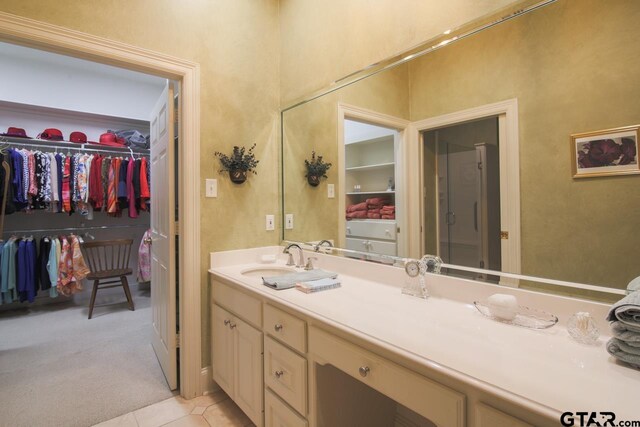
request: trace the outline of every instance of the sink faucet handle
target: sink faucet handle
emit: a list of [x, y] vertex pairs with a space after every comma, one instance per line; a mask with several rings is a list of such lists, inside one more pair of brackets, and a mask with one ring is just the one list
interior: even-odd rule
[[316, 257], [308, 257], [307, 260], [306, 267], [305, 265], [305, 270], [312, 270], [314, 269], [313, 260], [316, 260], [317, 262], [318, 258]]

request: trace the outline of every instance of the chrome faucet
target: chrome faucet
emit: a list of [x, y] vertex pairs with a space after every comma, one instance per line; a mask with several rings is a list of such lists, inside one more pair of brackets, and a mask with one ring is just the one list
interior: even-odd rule
[[[292, 266], [294, 265], [299, 268], [303, 267], [305, 265], [304, 258], [304, 254], [302, 249], [298, 244], [292, 243], [293, 244], [288, 244], [282, 252], [289, 255], [288, 262], [285, 264], [288, 266]], [[290, 249], [293, 248], [297, 248], [299, 251], [299, 261], [296, 265], [293, 260], [293, 254], [291, 254]]]
[[314, 245], [314, 248], [315, 252], [319, 252], [321, 246], [325, 244], [327, 244], [331, 249], [333, 246], [333, 244], [328, 240], [324, 239]]

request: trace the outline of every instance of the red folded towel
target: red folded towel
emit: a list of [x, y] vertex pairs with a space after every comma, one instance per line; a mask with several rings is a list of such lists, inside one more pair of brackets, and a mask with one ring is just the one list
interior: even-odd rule
[[395, 219], [395, 215], [388, 215], [382, 214], [381, 217], [381, 219], [388, 219], [390, 220]]
[[351, 205], [347, 207], [347, 212], [364, 211], [368, 210], [367, 209], [367, 204], [366, 202], [362, 202], [357, 204]]
[[381, 215], [378, 213], [367, 213], [367, 217], [370, 219], [381, 219]]
[[367, 212], [369, 214], [382, 214], [381, 209], [368, 209]]
[[366, 219], [367, 217], [367, 212], [365, 211], [355, 211], [346, 214], [347, 219]]
[[381, 208], [381, 211], [394, 212], [395, 212], [395, 206], [393, 205], [386, 205]]
[[376, 198], [371, 198], [366, 200], [366, 203], [370, 205], [383, 205], [387, 203], [388, 203], [388, 199], [387, 199], [380, 197], [374, 197]]

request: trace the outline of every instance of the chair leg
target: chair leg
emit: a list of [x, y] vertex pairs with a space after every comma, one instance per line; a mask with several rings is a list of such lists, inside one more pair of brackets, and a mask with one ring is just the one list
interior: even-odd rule
[[121, 276], [121, 280], [124, 291], [126, 295], [130, 310], [133, 311], [135, 310], [133, 301], [128, 284], [128, 280], [127, 280], [126, 276]]
[[99, 281], [98, 280], [94, 280], [94, 282], [90, 301], [90, 305], [89, 310], [88, 319], [92, 319], [92, 314], [94, 307], [98, 286]]

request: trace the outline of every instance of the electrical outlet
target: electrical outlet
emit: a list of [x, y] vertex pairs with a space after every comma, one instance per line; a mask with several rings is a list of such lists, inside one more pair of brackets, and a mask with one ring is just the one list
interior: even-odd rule
[[292, 229], [294, 228], [293, 223], [293, 214], [286, 214], [285, 219], [285, 229]]
[[333, 184], [328, 184], [327, 187], [328, 194], [328, 198], [335, 198], [335, 185]]
[[274, 215], [266, 215], [266, 230], [269, 231], [273, 231], [275, 228], [275, 224]]
[[217, 197], [217, 179], [206, 179], [206, 197], [209, 198], [213, 198]]

